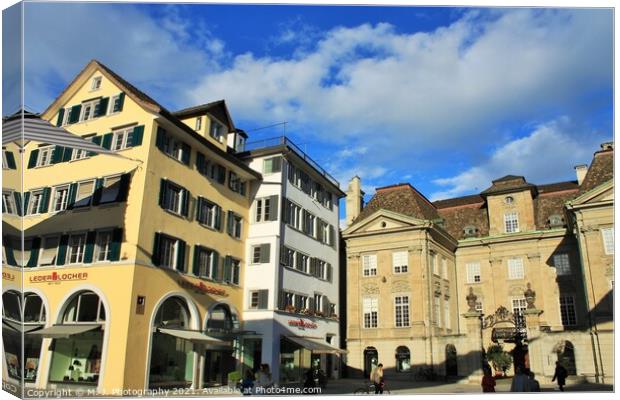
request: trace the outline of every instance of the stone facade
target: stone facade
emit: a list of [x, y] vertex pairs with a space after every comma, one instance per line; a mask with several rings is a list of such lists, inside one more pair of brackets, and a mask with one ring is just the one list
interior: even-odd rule
[[[500, 342], [508, 352], [515, 347], [511, 340], [502, 340], [499, 333], [514, 330], [515, 320], [526, 338], [527, 364], [543, 383], [551, 380], [556, 359], [566, 364], [574, 378], [609, 383], [613, 378], [613, 155], [613, 144], [605, 144], [595, 155], [586, 174], [580, 165], [578, 180], [544, 185], [530, 184], [523, 177], [509, 175], [493, 181], [492, 186], [478, 195], [431, 202], [409, 184], [400, 184], [377, 189], [369, 203], [361, 209], [346, 208], [348, 226], [343, 232], [347, 260], [347, 363], [353, 375], [368, 374], [373, 363], [382, 362], [387, 374], [408, 374], [421, 379], [430, 372], [440, 375], [454, 375], [472, 380], [479, 380], [484, 352], [493, 342]], [[356, 177], [347, 194], [359, 199], [360, 179]], [[507, 313], [514, 321], [498, 321], [498, 313]]]

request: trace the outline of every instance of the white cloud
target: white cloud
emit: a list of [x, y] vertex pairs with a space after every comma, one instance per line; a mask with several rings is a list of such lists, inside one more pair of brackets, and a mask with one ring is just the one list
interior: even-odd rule
[[568, 118], [564, 117], [538, 126], [527, 136], [510, 142], [498, 148], [487, 160], [456, 175], [446, 178], [435, 179], [434, 184], [445, 188], [430, 195], [433, 200], [456, 197], [474, 192], [481, 192], [490, 186], [492, 180], [510, 174], [524, 176], [528, 182], [539, 184], [557, 181], [560, 176], [570, 180], [575, 180], [573, 168], [577, 161], [588, 162], [592, 156], [592, 150], [600, 139], [597, 135], [583, 135], [579, 140], [574, 133], [575, 127]]

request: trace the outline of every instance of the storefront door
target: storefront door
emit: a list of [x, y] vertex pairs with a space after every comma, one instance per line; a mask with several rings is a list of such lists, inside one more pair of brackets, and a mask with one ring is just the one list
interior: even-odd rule
[[228, 384], [228, 374], [234, 370], [235, 362], [232, 351], [221, 351], [208, 350], [205, 354], [204, 382], [206, 386], [216, 386]]

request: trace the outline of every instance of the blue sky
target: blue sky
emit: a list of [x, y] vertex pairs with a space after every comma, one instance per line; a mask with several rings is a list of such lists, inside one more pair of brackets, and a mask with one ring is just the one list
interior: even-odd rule
[[[610, 9], [453, 8], [320, 6], [164, 5], [49, 3], [27, 3], [25, 10], [25, 104], [30, 108], [41, 112], [90, 59], [97, 58], [171, 110], [225, 98], [237, 125], [249, 131], [251, 141], [283, 134], [282, 127], [255, 131], [251, 129], [286, 121], [286, 133], [337, 178], [345, 189], [349, 178], [358, 173], [368, 194], [372, 194], [375, 187], [409, 181], [432, 200], [480, 192], [490, 185], [490, 180], [508, 174], [524, 175], [531, 183], [543, 183], [574, 179], [573, 165], [589, 162], [599, 143], [612, 139], [613, 13]], [[16, 107], [5, 90], [3, 113]]]

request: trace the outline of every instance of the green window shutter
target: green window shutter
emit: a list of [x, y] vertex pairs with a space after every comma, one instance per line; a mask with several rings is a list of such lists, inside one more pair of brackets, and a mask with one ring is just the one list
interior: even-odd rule
[[221, 231], [222, 227], [222, 221], [223, 211], [221, 207], [217, 206], [216, 205], [215, 212], [215, 221], [214, 226], [216, 230]]
[[181, 208], [181, 214], [186, 217], [189, 215], [189, 204], [191, 196], [191, 194], [187, 189], [183, 189], [183, 202]]
[[196, 156], [196, 160], [195, 163], [197, 171], [202, 174], [206, 174], [205, 163], [205, 156], [201, 152], [197, 152]]
[[261, 244], [260, 247], [260, 263], [269, 263], [270, 257], [270, 244]]
[[165, 206], [167, 187], [167, 180], [165, 179], [161, 179], [160, 182], [159, 202], [159, 204], [162, 208], [166, 208]]
[[161, 150], [163, 151], [164, 150], [164, 146], [166, 133], [164, 129], [160, 127], [157, 128], [156, 139], [156, 147]]
[[192, 273], [196, 276], [200, 276], [200, 272], [199, 257], [202, 247], [198, 245], [194, 246], [193, 258], [193, 262]]
[[93, 199], [92, 204], [95, 205], [99, 205], [102, 194], [104, 178], [98, 178], [95, 183], [95, 187], [93, 195]]
[[125, 93], [123, 92], [119, 94], [119, 99], [118, 103], [116, 103], [114, 108], [113, 111], [114, 112], [122, 111], [124, 105]]
[[202, 211], [203, 198], [199, 196], [197, 196], [196, 201], [196, 215], [195, 217], [198, 222], [202, 223], [204, 222], [202, 213], [201, 209]]
[[65, 162], [70, 161], [72, 157], [73, 149], [65, 146], [62, 158], [62, 160], [60, 161]]
[[268, 218], [269, 221], [276, 221], [278, 217], [278, 210], [279, 196], [275, 195], [269, 197], [269, 201], [270, 207]]
[[22, 197], [20, 192], [14, 192], [14, 196], [16, 208], [17, 215], [19, 216], [23, 216], [24, 214], [25, 207], [23, 203], [22, 202]]
[[51, 192], [51, 187], [47, 187], [43, 189], [42, 199], [41, 202], [39, 206], [39, 213], [47, 213], [49, 209], [49, 205]]
[[28, 208], [30, 196], [30, 192], [25, 192], [23, 198], [23, 215], [27, 215], [28, 213]]
[[41, 245], [41, 238], [39, 237], [35, 237], [32, 242], [32, 244], [29, 261], [27, 262], [26, 266], [29, 267], [35, 267], [37, 266], [40, 247]]
[[132, 136], [131, 147], [139, 146], [142, 144], [144, 131], [144, 125], [140, 125], [133, 128]]
[[326, 266], [326, 280], [330, 282], [332, 282], [333, 276], [333, 268], [331, 264], [327, 263]]
[[218, 165], [217, 168], [217, 179], [218, 183], [223, 184], [225, 183], [226, 177], [226, 170], [224, 166]]
[[64, 147], [60, 146], [55, 146], [52, 156], [51, 161], [52, 164], [56, 164], [60, 162], [62, 162], [64, 151]]
[[76, 183], [72, 183], [69, 188], [68, 199], [67, 209], [73, 209], [77, 194], [78, 184]]
[[93, 261], [94, 249], [96, 237], [96, 232], [94, 231], [89, 231], [87, 234], [85, 249], [84, 254], [84, 262], [85, 264], [92, 263]]
[[82, 108], [81, 103], [80, 105], [76, 105], [72, 107], [70, 113], [68, 123], [72, 124], [78, 122], [79, 120], [81, 109]]
[[258, 308], [261, 309], [267, 309], [268, 307], [268, 290], [259, 290], [259, 295]]
[[160, 250], [161, 238], [161, 234], [156, 232], [154, 237], [154, 241], [152, 255], [152, 263], [157, 266], [161, 265], [160, 264]]
[[11, 240], [8, 236], [3, 236], [2, 240], [6, 255], [6, 260], [8, 265], [16, 266], [17, 264], [14, 254], [14, 249], [12, 245]]
[[[102, 138], [102, 136], [96, 136], [92, 138], [92, 142], [97, 145], [100, 146], [101, 146]], [[97, 153], [95, 152], [89, 152], [88, 155], [90, 157], [97, 155]]]
[[190, 165], [191, 148], [188, 144], [184, 143], [182, 145], [182, 162], [187, 165]]
[[217, 280], [221, 280], [220, 274], [221, 270], [219, 258], [219, 254], [215, 250], [213, 253], [213, 259], [212, 264], [213, 262], [212, 276], [211, 274], [212, 279]]
[[64, 118], [64, 114], [65, 112], [64, 108], [60, 108], [62, 109], [59, 109], [57, 121], [56, 125], [59, 126], [61, 126]]
[[60, 239], [58, 253], [56, 263], [56, 265], [64, 265], [65, 263], [66, 256], [67, 252], [67, 247], [69, 239], [69, 235], [62, 235]]
[[112, 240], [110, 248], [110, 253], [109, 257], [110, 261], [118, 261], [120, 258], [121, 247], [123, 236], [123, 228], [115, 228], [112, 233]]
[[185, 271], [185, 260], [186, 244], [183, 240], [178, 240], [178, 248], [177, 257], [176, 270], [183, 272]]
[[28, 168], [34, 168], [36, 165], [38, 157], [39, 151], [38, 149], [33, 149], [35, 150], [32, 150], [29, 157]]
[[223, 281], [226, 282], [231, 282], [232, 278], [232, 260], [231, 256], [226, 256], [224, 262]]
[[131, 175], [130, 173], [126, 173], [121, 176], [120, 183], [119, 191], [117, 195], [116, 201], [119, 202], [123, 202], [127, 200], [128, 193]]
[[112, 141], [113, 137], [113, 133], [107, 133], [103, 135], [102, 143], [102, 147], [109, 150], [111, 149]]
[[9, 169], [16, 169], [16, 164], [14, 156], [12, 152], [8, 151], [5, 152], [6, 155], [7, 165]]
[[109, 102], [109, 97], [106, 97], [102, 98], [97, 106], [95, 117], [105, 116], [106, 115]]
[[233, 224], [234, 222], [233, 217], [233, 213], [232, 211], [228, 211], [227, 216], [227, 233], [230, 235], [234, 234], [233, 233]]

